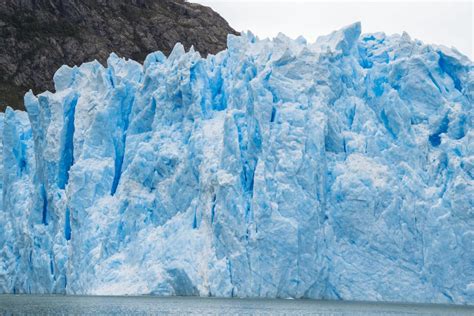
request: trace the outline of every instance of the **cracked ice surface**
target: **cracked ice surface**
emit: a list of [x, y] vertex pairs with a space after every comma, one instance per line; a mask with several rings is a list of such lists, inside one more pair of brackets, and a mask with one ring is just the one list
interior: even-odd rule
[[56, 91], [24, 96], [28, 113], [9, 110], [0, 116], [2, 141], [0, 233], [0, 293], [139, 294], [259, 297], [302, 297], [331, 299], [474, 303], [474, 178], [473, 113], [474, 88], [473, 63], [454, 49], [425, 45], [404, 35], [361, 34], [358, 22], [311, 43], [281, 35], [272, 40], [259, 40], [249, 33], [240, 37], [229, 36], [227, 50], [205, 59], [177, 44], [168, 59], [159, 52], [150, 54], [143, 65], [111, 55], [105, 68], [95, 61], [78, 67], [61, 67], [54, 76]]

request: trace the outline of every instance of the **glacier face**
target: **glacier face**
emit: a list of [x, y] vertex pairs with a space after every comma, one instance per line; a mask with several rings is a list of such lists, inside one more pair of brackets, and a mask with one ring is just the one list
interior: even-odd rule
[[56, 91], [24, 96], [28, 113], [9, 110], [0, 116], [2, 142], [0, 232], [0, 293], [139, 294], [260, 297], [302, 297], [331, 299], [474, 303], [474, 154], [473, 137], [474, 63], [453, 49], [425, 45], [404, 35], [363, 34], [358, 22], [308, 44], [303, 38], [293, 40], [281, 35], [272, 40], [259, 40], [250, 33], [240, 37], [229, 36], [227, 50], [205, 59], [177, 44], [168, 59], [160, 52], [150, 54], [143, 65], [111, 55], [105, 68], [96, 61], [71, 68], [63, 65], [54, 76]]

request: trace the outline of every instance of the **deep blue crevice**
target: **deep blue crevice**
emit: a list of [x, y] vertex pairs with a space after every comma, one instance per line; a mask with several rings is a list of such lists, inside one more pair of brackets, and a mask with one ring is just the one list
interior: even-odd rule
[[228, 258], [227, 261], [227, 266], [229, 275], [230, 283], [233, 285], [232, 267], [232, 264], [230, 260]]
[[272, 109], [270, 121], [271, 122], [273, 123], [275, 120], [276, 113], [276, 109], [273, 105]]
[[215, 111], [221, 111], [227, 108], [227, 102], [226, 104], [227, 99], [225, 96], [224, 81], [220, 72], [220, 70], [217, 71], [219, 71], [215, 78], [211, 81], [211, 87], [212, 99], [213, 103], [212, 108]]
[[257, 122], [255, 126], [255, 130], [254, 131], [252, 140], [254, 148], [256, 151], [256, 152], [260, 153], [262, 146], [262, 138], [258, 122]]
[[41, 197], [43, 201], [42, 214], [42, 222], [44, 225], [48, 225], [48, 219], [47, 221], [48, 213], [48, 203], [47, 194], [45, 189], [43, 185], [41, 187]]
[[71, 231], [70, 216], [70, 212], [69, 208], [66, 208], [65, 217], [65, 225], [64, 229], [65, 239], [69, 241], [71, 238]]
[[195, 208], [194, 212], [193, 225], [193, 229], [196, 229], [197, 227], [197, 211]]
[[326, 153], [327, 152], [339, 153], [344, 150], [344, 145], [340, 136], [340, 132], [333, 129], [335, 128], [330, 125], [328, 125], [328, 129], [326, 134], [325, 132], [324, 144]]
[[372, 68], [373, 64], [373, 63], [368, 57], [367, 50], [368, 49], [362, 46], [359, 46], [358, 49], [360, 59], [359, 63], [362, 68], [367, 69]]
[[440, 52], [438, 53], [440, 57], [438, 63], [439, 67], [449, 76], [450, 76], [453, 81], [455, 87], [458, 91], [462, 92], [462, 89], [461, 82], [458, 76], [458, 72], [460, 72], [462, 68], [461, 66], [455, 63], [457, 61], [451, 61], [451, 59]]
[[74, 162], [74, 146], [73, 144], [75, 127], [74, 126], [75, 115], [75, 111], [78, 99], [77, 94], [70, 101], [66, 101], [67, 103], [64, 109], [64, 126], [62, 138], [61, 142], [62, 146], [61, 156], [59, 161], [58, 174], [58, 187], [61, 189], [65, 189], [69, 179], [69, 171]]
[[26, 169], [26, 161], [25, 159], [21, 159], [19, 163], [20, 174], [22, 174]]
[[107, 72], [107, 77], [112, 88], [115, 88], [115, 77], [112, 70], [109, 68]]
[[381, 113], [381, 119], [385, 127], [390, 134], [394, 139], [397, 139], [397, 135], [396, 134], [393, 130], [390, 125], [389, 120], [385, 111], [386, 110], [382, 110]]
[[254, 192], [254, 186], [255, 172], [258, 160], [255, 158], [245, 162], [243, 170], [243, 181], [245, 192], [246, 201], [245, 212], [245, 220], [248, 222], [252, 219], [252, 200]]
[[382, 77], [374, 80], [374, 86], [373, 91], [375, 95], [376, 96], [378, 97], [382, 95], [384, 91], [384, 84], [387, 83], [387, 79], [383, 77]]
[[448, 168], [449, 161], [448, 156], [444, 151], [439, 157], [438, 172], [439, 173], [440, 173]]
[[436, 147], [440, 145], [441, 141], [440, 135], [438, 134], [433, 134], [429, 136], [429, 140], [432, 146]]
[[247, 182], [246, 190], [250, 195], [250, 197], [253, 197], [254, 184], [255, 172], [257, 166], [258, 160], [258, 155], [261, 151], [262, 145], [262, 138], [258, 124], [256, 124], [252, 139], [250, 140], [252, 141], [251, 145], [253, 149], [254, 155], [253, 155], [246, 160], [248, 160], [245, 164], [247, 177], [246, 175]]
[[211, 216], [211, 225], [214, 221], [215, 215], [216, 199], [216, 195], [214, 194], [212, 199]]
[[272, 94], [272, 102], [274, 103], [278, 103], [280, 99], [278, 96], [277, 91], [270, 85], [269, 81], [272, 74], [271, 70], [264, 78], [263, 84], [266, 89]]
[[[203, 72], [205, 75], [205, 71], [203, 68], [202, 63], [198, 61], [190, 68], [190, 85], [193, 86], [197, 86], [196, 82], [198, 77], [200, 77], [199, 78], [203, 76]], [[203, 117], [206, 118], [208, 117], [207, 104], [205, 94], [204, 92], [202, 96], [201, 95], [200, 106], [201, 112]]]
[[461, 116], [455, 129], [453, 130], [455, 131], [451, 130], [449, 131], [452, 132], [453, 138], [457, 140], [463, 138], [466, 134], [466, 129], [465, 131], [466, 123], [466, 116], [463, 114], [461, 114]]
[[120, 179], [121, 175], [121, 171], [123, 163], [124, 156], [123, 141], [118, 142], [114, 140], [114, 148], [115, 152], [114, 167], [115, 172], [114, 173], [114, 177], [111, 190], [111, 196], [115, 195]]
[[27, 163], [25, 155], [25, 143], [20, 142], [18, 145], [18, 149], [14, 147], [13, 148], [12, 150], [14, 155], [18, 166], [17, 173], [20, 177], [27, 168]]
[[254, 186], [255, 170], [256, 166], [256, 162], [252, 163], [254, 164], [253, 168], [251, 168], [248, 172], [248, 181], [247, 192], [249, 192], [253, 193]]
[[367, 35], [369, 36], [364, 36], [362, 40], [365, 42], [374, 41], [377, 39], [372, 35]]
[[330, 285], [330, 293], [332, 294], [331, 297], [331, 298], [335, 298], [334, 297], [338, 300], [342, 300], [343, 299], [342, 297], [334, 286]]
[[134, 92], [131, 87], [127, 87], [125, 98], [122, 98], [123, 101], [120, 105], [120, 115], [118, 124], [118, 128], [120, 132], [119, 137], [114, 140], [114, 148], [115, 152], [114, 167], [115, 171], [111, 191], [112, 196], [115, 194], [121, 177], [124, 158], [125, 152], [126, 140], [127, 132], [129, 124], [129, 118], [134, 101]]
[[360, 62], [361, 67], [365, 69], [368, 69], [372, 67], [373, 65], [373, 64], [369, 59], [363, 58], [362, 58]]
[[436, 87], [441, 94], [442, 92], [441, 88], [433, 76], [431, 72], [429, 72], [428, 75], [431, 80]]
[[441, 141], [441, 137], [440, 135], [447, 132], [448, 131], [449, 123], [449, 119], [447, 115], [446, 115], [441, 122], [440, 126], [438, 127], [437, 131], [429, 136], [429, 140], [432, 146], [436, 147], [440, 145]]
[[449, 303], [453, 303], [454, 302], [453, 297], [446, 292], [447, 291], [442, 291], [442, 293], [449, 301]]
[[252, 199], [253, 197], [255, 172], [258, 161], [258, 155], [261, 151], [262, 145], [262, 138], [259, 127], [258, 122], [255, 122], [254, 129], [249, 128], [247, 124], [241, 126], [237, 124], [241, 157], [242, 164], [241, 179], [241, 183], [244, 190], [246, 202], [245, 211], [245, 219], [248, 223], [252, 217]]
[[442, 198], [446, 192], [447, 189], [452, 177], [452, 172], [449, 167], [449, 160], [448, 156], [446, 152], [442, 152], [439, 157], [439, 162], [437, 168], [437, 173], [439, 177], [444, 178], [444, 179], [439, 196]]
[[118, 226], [117, 229], [117, 233], [119, 242], [123, 242], [124, 241], [126, 236], [126, 232], [125, 225], [123, 221], [121, 221]]
[[249, 222], [251, 218], [251, 210], [252, 212], [251, 205], [251, 200], [249, 199], [246, 203], [245, 214], [245, 218], [246, 222]]
[[17, 130], [16, 124], [19, 124], [17, 123], [12, 123], [11, 127], [9, 128], [13, 128], [13, 134], [18, 136], [19, 137], [15, 139], [13, 146], [12, 144], [12, 150], [15, 160], [17, 163], [17, 174], [19, 178], [27, 168], [26, 147], [25, 135], [23, 134], [21, 130]]
[[353, 106], [349, 108], [348, 119], [349, 127], [352, 128], [353, 123], [356, 112], [356, 107], [354, 104]]
[[54, 264], [52, 255], [50, 253], [50, 274], [53, 275], [54, 275]]

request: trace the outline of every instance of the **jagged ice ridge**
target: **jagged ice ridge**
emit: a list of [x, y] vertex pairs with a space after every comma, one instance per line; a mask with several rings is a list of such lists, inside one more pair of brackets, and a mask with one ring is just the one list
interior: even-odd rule
[[0, 234], [0, 293], [134, 294], [318, 298], [331, 299], [474, 303], [474, 178], [473, 113], [474, 88], [473, 63], [454, 49], [425, 45], [405, 34], [388, 36], [382, 33], [362, 35], [359, 22], [308, 44], [303, 38], [293, 40], [281, 35], [272, 40], [260, 40], [250, 33], [228, 37], [228, 49], [206, 59], [178, 44], [167, 59], [160, 51], [149, 55], [143, 65], [111, 55], [105, 68], [96, 61], [77, 67], [62, 66], [54, 76], [56, 92], [24, 96], [28, 113], [9, 109], [0, 116], [2, 140]]

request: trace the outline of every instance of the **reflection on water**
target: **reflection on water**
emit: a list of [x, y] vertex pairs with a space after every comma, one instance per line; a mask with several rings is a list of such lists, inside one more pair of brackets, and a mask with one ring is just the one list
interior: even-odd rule
[[16, 295], [0, 295], [0, 315], [54, 315], [75, 314], [98, 315], [133, 314], [146, 315], [150, 314], [157, 315], [270, 315], [385, 315], [474, 315], [474, 307], [441, 305], [414, 304], [374, 303], [304, 300], [241, 299], [200, 298], [194, 297], [160, 297], [142, 296], [138, 297], [122, 296], [109, 297], [99, 296]]

